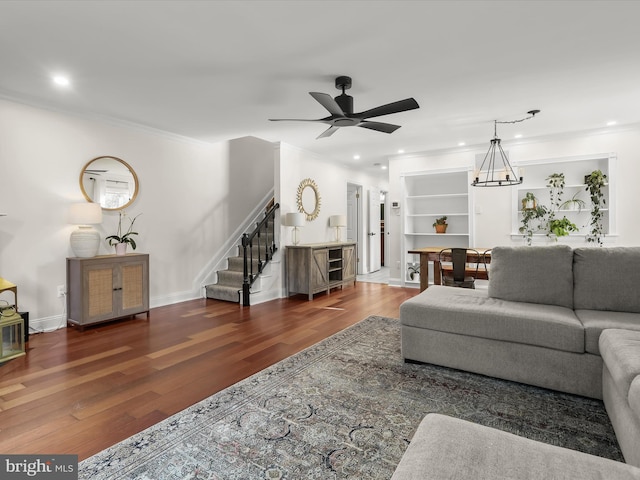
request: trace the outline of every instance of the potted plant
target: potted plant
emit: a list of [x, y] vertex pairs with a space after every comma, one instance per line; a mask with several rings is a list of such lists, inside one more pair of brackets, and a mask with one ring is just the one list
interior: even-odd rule
[[415, 276], [416, 280], [420, 279], [419, 278], [420, 272], [420, 265], [421, 264], [413, 262], [415, 263], [411, 263], [408, 267], [408, 274], [411, 281], [413, 281]]
[[601, 207], [607, 203], [604, 197], [603, 189], [606, 184], [607, 176], [600, 170], [595, 170], [585, 177], [586, 191], [588, 191], [591, 199], [591, 210], [590, 231], [587, 237], [587, 242], [597, 243], [602, 246], [602, 239], [605, 235], [602, 220], [604, 214]]
[[[519, 229], [519, 232], [523, 234], [524, 239], [527, 245], [531, 245], [534, 232], [539, 231], [548, 213], [547, 208], [543, 205], [538, 205], [537, 202], [535, 208], [524, 208], [522, 211], [522, 219], [521, 221], [522, 225]], [[531, 196], [535, 199], [532, 193]]]
[[135, 221], [139, 215], [130, 219], [130, 224], [128, 229], [123, 235], [122, 230], [122, 223], [123, 217], [127, 217], [126, 213], [121, 211], [119, 214], [119, 218], [117, 234], [106, 237], [110, 246], [116, 245], [116, 255], [125, 255], [127, 244], [130, 244], [133, 250], [135, 250], [137, 246], [133, 236], [138, 234], [138, 232], [133, 231], [133, 226]]
[[557, 241], [557, 237], [561, 237], [569, 235], [570, 232], [578, 232], [578, 227], [573, 223], [565, 217], [561, 219], [554, 219], [550, 220], [549, 225], [549, 236], [554, 236]]
[[436, 220], [433, 224], [434, 229], [435, 227], [436, 233], [446, 233], [446, 230], [448, 225], [446, 221], [447, 220], [447, 216], [443, 216], [441, 217], [436, 219]]
[[562, 204], [561, 199], [564, 192], [565, 182], [565, 178], [563, 173], [553, 173], [547, 177], [547, 186], [549, 189], [551, 208], [556, 210], [559, 209], [561, 204]]
[[537, 198], [533, 193], [529, 192], [527, 192], [521, 202], [522, 202], [522, 210], [528, 210], [535, 209], [537, 206], [538, 199]]
[[586, 202], [579, 198], [580, 193], [578, 190], [572, 197], [572, 198], [567, 200], [560, 205], [560, 209], [569, 210], [576, 210], [580, 211], [586, 206]]

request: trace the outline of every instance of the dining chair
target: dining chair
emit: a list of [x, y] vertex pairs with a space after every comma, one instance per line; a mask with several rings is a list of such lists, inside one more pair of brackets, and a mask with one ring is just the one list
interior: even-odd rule
[[[480, 262], [482, 262], [483, 257], [476, 249], [462, 248], [445, 248], [439, 252], [439, 260], [441, 271], [442, 285], [463, 288], [475, 289], [475, 281], [478, 276], [478, 270]], [[468, 255], [473, 253], [475, 262], [467, 263]]]
[[484, 271], [484, 275], [486, 280], [489, 280], [490, 272], [490, 267], [491, 249], [489, 249], [484, 251], [482, 255], [483, 261]]

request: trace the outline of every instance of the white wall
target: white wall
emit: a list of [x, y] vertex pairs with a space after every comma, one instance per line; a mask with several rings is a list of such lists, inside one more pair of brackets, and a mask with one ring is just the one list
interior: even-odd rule
[[[272, 144], [256, 139], [248, 138], [210, 145], [131, 126], [125, 126], [37, 108], [0, 99], [0, 210], [7, 217], [0, 217], [0, 276], [18, 285], [19, 309], [30, 312], [31, 326], [50, 326], [64, 320], [64, 299], [57, 297], [57, 285], [66, 284], [65, 258], [73, 255], [69, 246], [69, 236], [74, 227], [66, 223], [70, 203], [85, 201], [78, 186], [81, 168], [92, 158], [103, 155], [115, 156], [124, 159], [136, 171], [140, 184], [139, 196], [127, 212], [132, 215], [142, 214], [136, 222], [138, 252], [150, 253], [150, 293], [152, 307], [202, 296], [200, 281], [207, 272], [207, 266], [227, 239], [229, 232], [242, 223], [258, 201], [273, 188], [274, 168]], [[105, 212], [103, 224], [96, 226], [102, 237], [115, 233], [118, 216], [117, 212]], [[99, 254], [113, 253], [104, 241]]]
[[[347, 184], [350, 183], [364, 186], [365, 191], [369, 187], [384, 191], [388, 190], [388, 184], [386, 179], [341, 166], [313, 153], [280, 142], [279, 160], [275, 170], [280, 172], [276, 184], [276, 195], [280, 204], [280, 214], [282, 220], [287, 212], [298, 212], [296, 200], [298, 187], [301, 181], [307, 178], [312, 179], [318, 187], [321, 199], [321, 207], [318, 217], [299, 229], [300, 244], [330, 242], [335, 240], [335, 228], [329, 226], [329, 216], [340, 214], [347, 215]], [[292, 244], [291, 227], [282, 226], [281, 231], [282, 245]], [[366, 247], [357, 253], [361, 263], [365, 261], [367, 253]], [[342, 238], [346, 239], [346, 231], [342, 229]], [[367, 226], [364, 222], [363, 229]]]
[[[617, 194], [618, 220], [617, 224], [618, 236], [605, 239], [605, 245], [640, 245], [640, 224], [638, 212], [640, 208], [640, 198], [637, 194], [637, 182], [640, 177], [640, 124], [602, 131], [584, 132], [510, 143], [503, 140], [503, 147], [509, 151], [509, 157], [512, 163], [614, 152], [617, 156]], [[496, 188], [470, 188], [475, 210], [474, 219], [474, 246], [491, 247], [498, 245], [521, 244], [521, 239], [511, 239], [511, 191], [510, 187]], [[389, 201], [400, 201], [402, 206], [400, 176], [404, 173], [463, 167], [473, 168], [476, 154], [484, 155], [489, 147], [488, 143], [465, 149], [391, 157], [389, 164]], [[401, 217], [392, 213], [389, 219], [390, 243], [390, 278], [400, 280], [401, 274], [398, 263], [404, 257], [401, 248]]]

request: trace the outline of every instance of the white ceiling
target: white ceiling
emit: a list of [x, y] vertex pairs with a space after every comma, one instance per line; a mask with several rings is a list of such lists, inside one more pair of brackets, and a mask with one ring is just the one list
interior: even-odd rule
[[[541, 114], [526, 122], [499, 126], [498, 133], [506, 143], [518, 132], [528, 137], [604, 127], [611, 119], [622, 125], [640, 122], [639, 1], [188, 1], [0, 1], [0, 97], [92, 116], [111, 118], [213, 143], [251, 134], [270, 141], [282, 141], [366, 169], [403, 149], [408, 152], [454, 148], [462, 141], [469, 145], [487, 144], [493, 134], [493, 120], [511, 120], [525, 117], [528, 110], [541, 109]], [[356, 112], [409, 97], [417, 99], [421, 109], [373, 119], [403, 125], [393, 135], [355, 127], [344, 128], [328, 138], [315, 139], [327, 126], [315, 123], [269, 122], [268, 118], [320, 118], [329, 114], [307, 92], [315, 91], [338, 95], [333, 79], [339, 75], [351, 75]], [[69, 74], [72, 84], [67, 90], [52, 86], [51, 75], [57, 73]]]

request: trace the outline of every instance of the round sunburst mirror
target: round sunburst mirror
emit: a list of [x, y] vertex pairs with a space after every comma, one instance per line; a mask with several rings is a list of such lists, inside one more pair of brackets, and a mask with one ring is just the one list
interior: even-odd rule
[[318, 188], [314, 181], [309, 178], [302, 180], [298, 188], [297, 195], [297, 201], [298, 211], [305, 214], [307, 221], [312, 221], [318, 217], [320, 210], [321, 200]]

